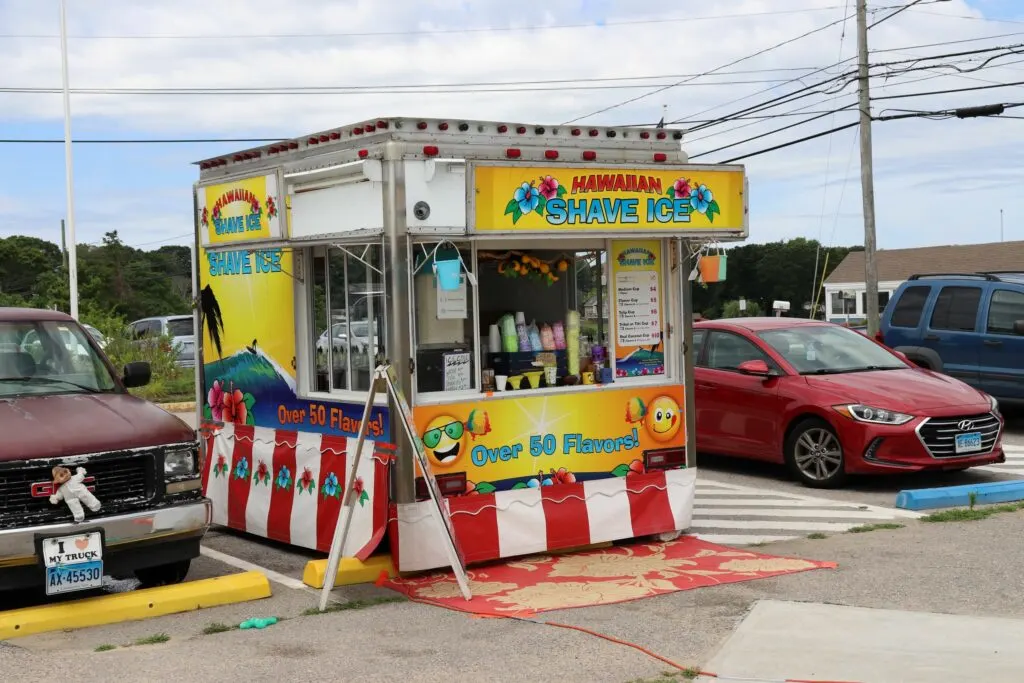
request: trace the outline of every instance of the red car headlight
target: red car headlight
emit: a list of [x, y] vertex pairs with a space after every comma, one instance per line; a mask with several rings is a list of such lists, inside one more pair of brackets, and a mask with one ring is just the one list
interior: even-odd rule
[[856, 421], [875, 424], [892, 425], [902, 425], [914, 419], [911, 415], [861, 404], [845, 404], [833, 406], [833, 409], [845, 416]]

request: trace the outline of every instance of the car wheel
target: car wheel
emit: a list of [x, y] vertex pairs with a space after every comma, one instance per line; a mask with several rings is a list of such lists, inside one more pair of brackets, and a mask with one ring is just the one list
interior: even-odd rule
[[838, 488], [844, 483], [847, 477], [843, 450], [837, 434], [826, 421], [816, 418], [811, 418], [800, 423], [793, 429], [786, 441], [785, 448], [786, 462], [795, 477], [805, 485], [814, 488]]
[[139, 570], [135, 572], [141, 588], [145, 588], [170, 585], [181, 583], [187, 576], [190, 566], [190, 559], [169, 564]]

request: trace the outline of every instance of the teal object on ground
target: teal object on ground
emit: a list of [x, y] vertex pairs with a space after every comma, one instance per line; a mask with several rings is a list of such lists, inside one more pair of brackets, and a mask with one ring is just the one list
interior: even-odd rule
[[977, 505], [1004, 503], [1024, 500], [1024, 481], [1017, 480], [913, 490], [902, 490], [897, 494], [895, 507], [910, 510], [920, 510], [953, 507], [964, 507], [972, 504]]
[[238, 627], [243, 630], [254, 629], [262, 629], [268, 626], [276, 624], [278, 620], [276, 617], [270, 617], [266, 618], [253, 618], [242, 622]]

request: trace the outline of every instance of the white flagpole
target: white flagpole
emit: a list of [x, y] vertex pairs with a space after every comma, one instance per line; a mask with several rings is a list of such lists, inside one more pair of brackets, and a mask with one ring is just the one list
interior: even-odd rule
[[70, 98], [65, 0], [60, 0], [60, 23], [63, 93], [66, 190], [66, 213], [69, 287], [71, 316], [77, 320], [79, 315], [77, 257], [74, 211], [73, 162], [72, 150]]

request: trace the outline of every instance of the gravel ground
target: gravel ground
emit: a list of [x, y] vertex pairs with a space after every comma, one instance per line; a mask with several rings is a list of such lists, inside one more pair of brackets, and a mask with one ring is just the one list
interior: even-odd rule
[[[240, 679], [252, 681], [334, 679], [368, 681], [446, 681], [454, 678], [478, 681], [622, 681], [659, 676], [668, 666], [638, 651], [579, 632], [526, 622], [475, 618], [456, 612], [407, 602], [383, 604], [318, 616], [300, 616], [316, 599], [314, 593], [276, 587], [272, 600], [83, 631], [35, 636], [0, 644], [0, 671], [15, 672], [18, 681], [118, 679], [213, 681]], [[775, 543], [760, 549], [764, 552], [839, 562], [839, 568], [672, 594], [624, 604], [547, 613], [541, 619], [576, 625], [637, 643], [680, 664], [700, 666], [736, 626], [756, 599], [766, 598], [972, 615], [1024, 617], [1024, 593], [1017, 590], [1024, 559], [1024, 514], [1017, 511], [974, 522], [932, 524], [911, 522], [904, 528]], [[270, 614], [292, 618], [266, 630], [202, 635], [203, 628], [212, 623], [236, 624], [243, 618]], [[339, 599], [371, 599], [386, 592], [371, 586], [339, 590]], [[158, 633], [169, 635], [167, 643], [119, 647]], [[104, 644], [120, 646], [109, 652], [93, 651]]]

